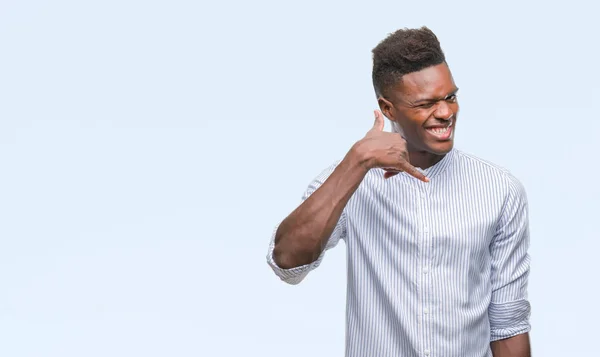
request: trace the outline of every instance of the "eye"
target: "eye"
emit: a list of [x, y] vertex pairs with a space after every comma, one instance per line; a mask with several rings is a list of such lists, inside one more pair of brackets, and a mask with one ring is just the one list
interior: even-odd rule
[[449, 96], [446, 99], [446, 101], [451, 103], [455, 103], [457, 99], [457, 95], [455, 94], [453, 94]]
[[432, 102], [430, 103], [426, 103], [419, 105], [418, 104], [418, 108], [427, 109], [433, 107], [434, 104], [436, 104]]

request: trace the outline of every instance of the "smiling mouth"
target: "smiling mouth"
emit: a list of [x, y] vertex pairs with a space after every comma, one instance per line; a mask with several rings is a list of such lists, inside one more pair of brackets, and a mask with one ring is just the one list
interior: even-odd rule
[[452, 131], [454, 120], [451, 119], [447, 124], [446, 126], [439, 126], [426, 128], [426, 131], [441, 139], [448, 139]]

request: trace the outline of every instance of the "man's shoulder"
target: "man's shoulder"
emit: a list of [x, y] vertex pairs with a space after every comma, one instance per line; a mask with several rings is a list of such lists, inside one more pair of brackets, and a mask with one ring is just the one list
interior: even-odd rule
[[459, 162], [467, 169], [477, 169], [488, 170], [495, 173], [502, 174], [510, 173], [508, 169], [489, 160], [480, 157], [468, 152], [462, 151], [464, 150], [455, 149], [457, 156]]
[[336, 159], [332, 161], [330, 161], [329, 165], [325, 166], [319, 174], [318, 174], [316, 178], [317, 180], [319, 179], [323, 180], [327, 179], [340, 164], [342, 161], [342, 159]]
[[461, 150], [456, 149], [457, 162], [461, 170], [470, 176], [473, 175], [481, 175], [504, 182], [506, 185], [522, 189], [523, 186], [520, 180], [507, 168], [491, 161]]

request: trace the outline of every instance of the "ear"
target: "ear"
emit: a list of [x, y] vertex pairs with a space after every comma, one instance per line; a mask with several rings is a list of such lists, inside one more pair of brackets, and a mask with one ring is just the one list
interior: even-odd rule
[[388, 100], [381, 96], [378, 97], [378, 102], [381, 112], [392, 122], [392, 126], [394, 129], [394, 126], [398, 126], [398, 123], [396, 117], [396, 112], [392, 103]]
[[381, 111], [389, 120], [394, 121], [395, 121], [394, 108], [392, 103], [388, 100], [381, 96], [379, 96], [377, 100]]

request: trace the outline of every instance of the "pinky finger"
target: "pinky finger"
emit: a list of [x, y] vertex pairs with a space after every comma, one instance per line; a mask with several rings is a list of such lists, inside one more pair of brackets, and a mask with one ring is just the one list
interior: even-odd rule
[[414, 167], [412, 166], [410, 166], [405, 169], [405, 171], [406, 173], [424, 182], [429, 182], [429, 178], [428, 178]]

